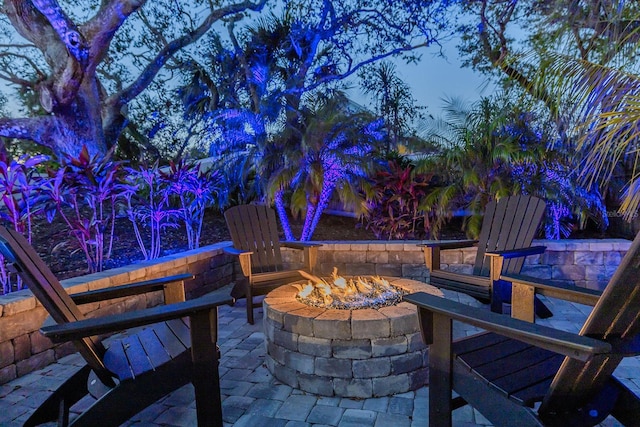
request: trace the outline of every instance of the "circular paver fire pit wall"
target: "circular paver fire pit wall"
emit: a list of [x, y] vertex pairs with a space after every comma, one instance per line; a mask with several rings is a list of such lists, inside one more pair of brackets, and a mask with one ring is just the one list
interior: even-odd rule
[[[422, 387], [428, 383], [427, 350], [421, 339], [416, 306], [405, 302], [392, 306], [349, 310], [311, 307], [298, 301], [296, 297], [298, 290], [293, 284], [287, 284], [269, 293], [264, 299], [265, 329], [267, 352], [266, 360], [269, 370], [280, 381], [295, 388], [318, 395], [363, 398], [401, 393]], [[399, 278], [386, 278], [391, 284], [411, 293], [421, 291], [443, 296], [438, 289], [422, 282]]]

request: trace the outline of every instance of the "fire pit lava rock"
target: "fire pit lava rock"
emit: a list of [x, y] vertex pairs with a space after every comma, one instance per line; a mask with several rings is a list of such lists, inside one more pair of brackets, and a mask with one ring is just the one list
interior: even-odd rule
[[[417, 389], [427, 384], [428, 378], [427, 350], [421, 339], [416, 306], [403, 302], [378, 308], [340, 309], [308, 306], [295, 298], [305, 281], [285, 285], [269, 293], [264, 300], [265, 330], [267, 351], [266, 362], [271, 373], [280, 381], [295, 388], [318, 395], [363, 398], [391, 395]], [[420, 291], [442, 296], [438, 289], [425, 283], [403, 278], [385, 278], [390, 284], [408, 293]]]

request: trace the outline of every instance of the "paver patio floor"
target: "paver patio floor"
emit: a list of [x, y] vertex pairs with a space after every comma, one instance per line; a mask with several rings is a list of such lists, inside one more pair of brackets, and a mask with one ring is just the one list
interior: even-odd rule
[[[381, 427], [428, 426], [428, 408], [429, 388], [424, 387], [416, 391], [381, 398], [355, 399], [317, 396], [301, 392], [276, 381], [264, 365], [265, 354], [261, 312], [257, 312], [255, 325], [247, 325], [244, 299], [233, 307], [221, 307], [219, 311], [219, 343], [222, 353], [220, 368], [224, 425], [241, 427], [282, 426], [290, 427], [315, 426], [364, 427], [368, 426]], [[29, 415], [63, 379], [84, 362], [76, 353], [45, 368], [0, 386], [0, 426], [21, 426]], [[130, 419], [124, 426], [190, 426], [196, 424], [196, 412], [192, 385], [187, 385], [162, 399]], [[591, 308], [561, 301], [544, 299], [554, 314], [553, 318], [537, 321], [542, 324], [577, 332]], [[640, 395], [640, 357], [625, 359], [615, 373], [635, 392]], [[490, 424], [480, 413], [467, 406], [454, 411], [454, 426], [485, 426]], [[445, 297], [471, 305], [481, 305], [472, 298], [458, 293], [445, 291]], [[457, 323], [454, 328], [455, 336], [463, 336], [473, 332], [473, 328]], [[606, 427], [620, 425], [609, 417], [602, 425]], [[81, 401], [72, 410], [80, 410], [85, 402]]]

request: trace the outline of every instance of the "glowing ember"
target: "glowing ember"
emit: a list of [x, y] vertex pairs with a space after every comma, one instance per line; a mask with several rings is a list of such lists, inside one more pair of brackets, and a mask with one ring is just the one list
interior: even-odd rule
[[400, 302], [405, 292], [391, 284], [380, 276], [345, 278], [337, 275], [337, 268], [334, 267], [330, 282], [319, 277], [300, 271], [301, 275], [310, 281], [305, 285], [295, 284], [299, 291], [295, 297], [300, 301], [310, 306], [343, 309], [376, 308], [394, 305]]

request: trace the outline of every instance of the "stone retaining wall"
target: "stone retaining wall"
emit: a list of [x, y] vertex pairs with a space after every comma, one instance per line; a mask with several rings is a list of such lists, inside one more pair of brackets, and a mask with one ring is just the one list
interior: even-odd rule
[[[40, 334], [39, 329], [48, 315], [28, 289], [0, 296], [0, 385], [25, 374], [45, 366], [61, 357], [76, 351], [72, 343], [56, 345]], [[69, 293], [74, 293], [116, 286], [122, 284], [146, 280], [187, 272], [194, 274], [196, 278], [185, 283], [187, 295], [191, 298], [216, 289], [227, 284], [232, 280], [233, 260], [223, 253], [222, 248], [230, 243], [225, 242], [182, 253], [89, 275], [64, 280], [60, 281]], [[96, 303], [81, 306], [81, 310], [90, 317], [117, 313], [157, 305], [162, 301], [162, 292], [153, 292], [148, 294]]]
[[[543, 279], [548, 279], [558, 283], [571, 283], [581, 287], [602, 290], [619, 264], [622, 257], [630, 247], [631, 241], [622, 239], [586, 239], [582, 240], [534, 240], [534, 244], [548, 247], [544, 254], [526, 258], [522, 273]], [[425, 267], [423, 252], [414, 241], [391, 242], [371, 241], [360, 241], [356, 242], [324, 242], [319, 251], [318, 274], [323, 275], [330, 274], [334, 266], [338, 268], [339, 275], [368, 275], [372, 274], [403, 277], [418, 280], [428, 281], [428, 272]], [[470, 273], [476, 254], [475, 248], [442, 251], [442, 268], [461, 272]], [[286, 249], [284, 254], [286, 262], [298, 264], [303, 260], [299, 250]]]

